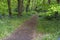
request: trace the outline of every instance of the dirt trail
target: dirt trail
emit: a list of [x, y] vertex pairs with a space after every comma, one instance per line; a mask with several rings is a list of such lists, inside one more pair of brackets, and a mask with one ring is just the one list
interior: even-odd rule
[[1, 40], [32, 40], [34, 35], [35, 28], [37, 23], [38, 16], [34, 15], [30, 18], [30, 19], [24, 22], [21, 26], [22, 27], [19, 27], [9, 36]]

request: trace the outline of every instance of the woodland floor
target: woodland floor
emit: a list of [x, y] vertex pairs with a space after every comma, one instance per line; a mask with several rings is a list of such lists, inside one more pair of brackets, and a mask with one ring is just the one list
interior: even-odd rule
[[10, 35], [2, 39], [3, 40], [35, 40], [36, 34], [36, 33], [35, 29], [37, 24], [38, 18], [38, 16], [34, 15], [30, 18], [30, 19], [26, 21], [19, 27]]

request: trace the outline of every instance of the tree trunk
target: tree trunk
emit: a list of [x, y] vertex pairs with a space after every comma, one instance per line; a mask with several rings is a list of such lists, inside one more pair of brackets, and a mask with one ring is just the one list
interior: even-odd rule
[[12, 15], [11, 10], [11, 0], [7, 0], [8, 4], [8, 5], [9, 17], [13, 16]]
[[21, 16], [23, 9], [23, 0], [18, 0], [18, 16]]
[[57, 0], [58, 5], [60, 2], [60, 0]]
[[48, 0], [49, 5], [51, 1], [52, 0]]
[[26, 12], [29, 10], [30, 0], [28, 0], [26, 8]]
[[45, 4], [45, 0], [43, 0], [43, 4]]

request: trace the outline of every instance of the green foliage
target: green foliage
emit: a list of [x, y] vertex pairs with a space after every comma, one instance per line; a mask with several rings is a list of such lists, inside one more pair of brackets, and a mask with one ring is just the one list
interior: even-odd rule
[[[4, 36], [9, 35], [14, 29], [17, 28], [18, 25], [20, 25], [23, 21], [26, 20], [26, 18], [28, 18], [28, 16], [34, 15], [33, 14], [37, 13], [39, 16], [42, 16], [42, 17], [40, 17], [37, 28], [36, 28], [38, 32], [42, 32], [42, 33], [51, 33], [48, 36], [43, 38], [43, 40], [56, 40], [55, 38], [57, 38], [60, 32], [59, 31], [60, 31], [60, 20], [58, 21], [55, 19], [60, 17], [60, 4], [57, 4], [57, 1], [56, 0], [51, 0], [51, 3], [50, 4], [48, 4], [48, 0], [45, 0], [43, 4], [43, 0], [30, 0], [29, 11], [28, 12], [26, 12], [26, 6], [27, 6], [27, 4], [28, 3], [27, 0], [23, 0], [23, 6], [25, 7], [23, 8], [23, 13], [22, 13], [23, 17], [17, 18], [17, 17], [10, 19], [7, 17], [6, 19], [5, 17], [1, 16], [3, 14], [4, 15], [5, 14], [6, 15], [10, 14], [8, 13], [8, 4], [7, 4], [7, 0], [0, 0], [0, 17], [4, 17], [0, 19], [0, 38], [4, 37]], [[13, 16], [15, 16], [15, 14], [17, 14], [18, 11], [18, 8], [17, 8], [18, 7], [18, 3], [17, 0], [11, 0], [11, 10], [12, 10], [12, 14], [13, 14]], [[59, 13], [56, 15], [56, 13]], [[48, 20], [45, 20], [45, 19], [48, 19]], [[53, 19], [52, 21], [51, 19]], [[51, 21], [49, 21], [50, 19]], [[26, 15], [24, 16], [24, 15]], [[57, 24], [59, 24], [57, 25]], [[58, 27], [57, 26], [58, 26]], [[58, 29], [58, 30], [57, 30]], [[58, 32], [59, 32], [59, 33]]]
[[38, 26], [36, 28], [37, 32], [42, 33], [44, 35], [42, 40], [57, 40], [58, 36], [60, 36], [60, 19], [59, 21], [55, 20], [49, 21], [50, 20], [45, 20], [45, 19], [40, 17], [39, 21], [38, 22]]

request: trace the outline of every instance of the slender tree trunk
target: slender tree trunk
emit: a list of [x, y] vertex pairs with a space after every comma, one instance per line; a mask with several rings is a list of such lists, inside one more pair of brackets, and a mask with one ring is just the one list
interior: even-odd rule
[[48, 0], [49, 5], [51, 1], [52, 0]]
[[45, 4], [45, 0], [43, 0], [43, 4]]
[[8, 4], [8, 9], [10, 18], [12, 16], [11, 9], [11, 0], [7, 0]]
[[60, 2], [60, 0], [57, 0], [58, 5]]
[[28, 0], [26, 8], [26, 12], [29, 10], [30, 0]]
[[23, 0], [18, 0], [18, 16], [21, 16], [23, 9]]

